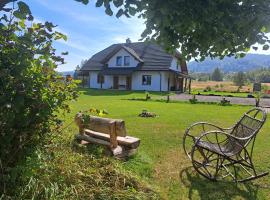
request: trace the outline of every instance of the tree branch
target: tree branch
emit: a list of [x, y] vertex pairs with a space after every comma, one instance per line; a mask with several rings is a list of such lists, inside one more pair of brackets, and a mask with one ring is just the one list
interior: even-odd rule
[[3, 9], [6, 5], [6, 4], [17, 1], [18, 0], [0, 0], [0, 11], [4, 10]]

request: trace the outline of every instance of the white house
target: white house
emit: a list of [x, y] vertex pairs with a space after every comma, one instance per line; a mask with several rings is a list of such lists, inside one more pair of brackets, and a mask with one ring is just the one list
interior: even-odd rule
[[80, 73], [83, 74], [89, 88], [104, 89], [135, 90], [160, 91], [180, 91], [182, 92], [190, 90], [191, 79], [188, 75], [186, 63], [180, 61], [180, 57], [178, 51], [175, 55], [171, 55], [166, 52], [157, 44], [145, 42], [140, 42], [132, 43], [127, 41], [127, 43], [118, 44], [114, 44], [92, 56], [80, 70]]

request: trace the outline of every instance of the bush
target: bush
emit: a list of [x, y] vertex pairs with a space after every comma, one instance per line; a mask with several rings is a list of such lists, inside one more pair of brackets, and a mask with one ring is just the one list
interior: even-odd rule
[[212, 90], [213, 89], [209, 86], [207, 86], [204, 90], [204, 92], [208, 92]]
[[151, 99], [150, 93], [147, 91], [145, 91], [145, 96], [146, 94], [145, 99], [147, 101]]
[[227, 106], [231, 105], [229, 100], [226, 100], [225, 97], [223, 97], [219, 104], [219, 105], [223, 106]]
[[[33, 19], [31, 12], [26, 4], [20, 1], [17, 10], [7, 10], [12, 17], [7, 17], [7, 12], [3, 11], [3, 15], [0, 21], [0, 50], [1, 52], [0, 63], [0, 152], [1, 172], [6, 179], [0, 179], [0, 194], [4, 188], [5, 182], [13, 180], [8, 185], [12, 188], [12, 183], [16, 184], [16, 177], [10, 175], [8, 170], [15, 166], [19, 159], [23, 159], [26, 153], [34, 149], [33, 147], [43, 139], [49, 132], [58, 127], [61, 123], [57, 116], [63, 111], [69, 111], [68, 101], [77, 98], [76, 83], [71, 80], [66, 80], [60, 76], [56, 71], [57, 65], [64, 63], [64, 59], [60, 56], [56, 56], [56, 51], [52, 46], [53, 41], [67, 38], [62, 34], [53, 30], [55, 26], [50, 22], [40, 23], [33, 23]], [[68, 53], [62, 53], [63, 55]]]

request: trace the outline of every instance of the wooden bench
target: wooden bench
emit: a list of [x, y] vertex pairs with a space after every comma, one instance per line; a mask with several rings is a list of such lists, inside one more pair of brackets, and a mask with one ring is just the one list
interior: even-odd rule
[[113, 156], [120, 157], [126, 157], [131, 155], [135, 153], [140, 144], [140, 139], [134, 137], [128, 136], [126, 131], [125, 122], [119, 119], [115, 119], [103, 118], [94, 116], [90, 116], [89, 124], [82, 125], [81, 121], [79, 117], [75, 118], [76, 122], [79, 127], [79, 134], [76, 135], [76, 139], [80, 141], [85, 144], [86, 143], [92, 143], [105, 146]]

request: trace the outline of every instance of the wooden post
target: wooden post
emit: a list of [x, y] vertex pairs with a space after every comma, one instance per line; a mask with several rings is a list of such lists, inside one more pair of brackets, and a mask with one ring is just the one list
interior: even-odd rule
[[110, 140], [111, 148], [113, 149], [117, 147], [118, 145], [117, 139], [116, 128], [116, 123], [115, 121], [111, 123], [110, 124]]
[[85, 87], [85, 83], [83, 82], [85, 82], [84, 73], [83, 74], [83, 79], [82, 83], [83, 85], [83, 89]]
[[82, 117], [82, 113], [80, 112], [78, 113], [77, 113], [74, 119], [74, 120], [76, 124], [79, 128], [79, 134], [83, 135], [84, 133], [84, 125], [81, 118]]
[[184, 88], [184, 92], [186, 92], [187, 88], [187, 78], [184, 78], [185, 82]]
[[189, 95], [191, 92], [191, 78], [189, 78]]

